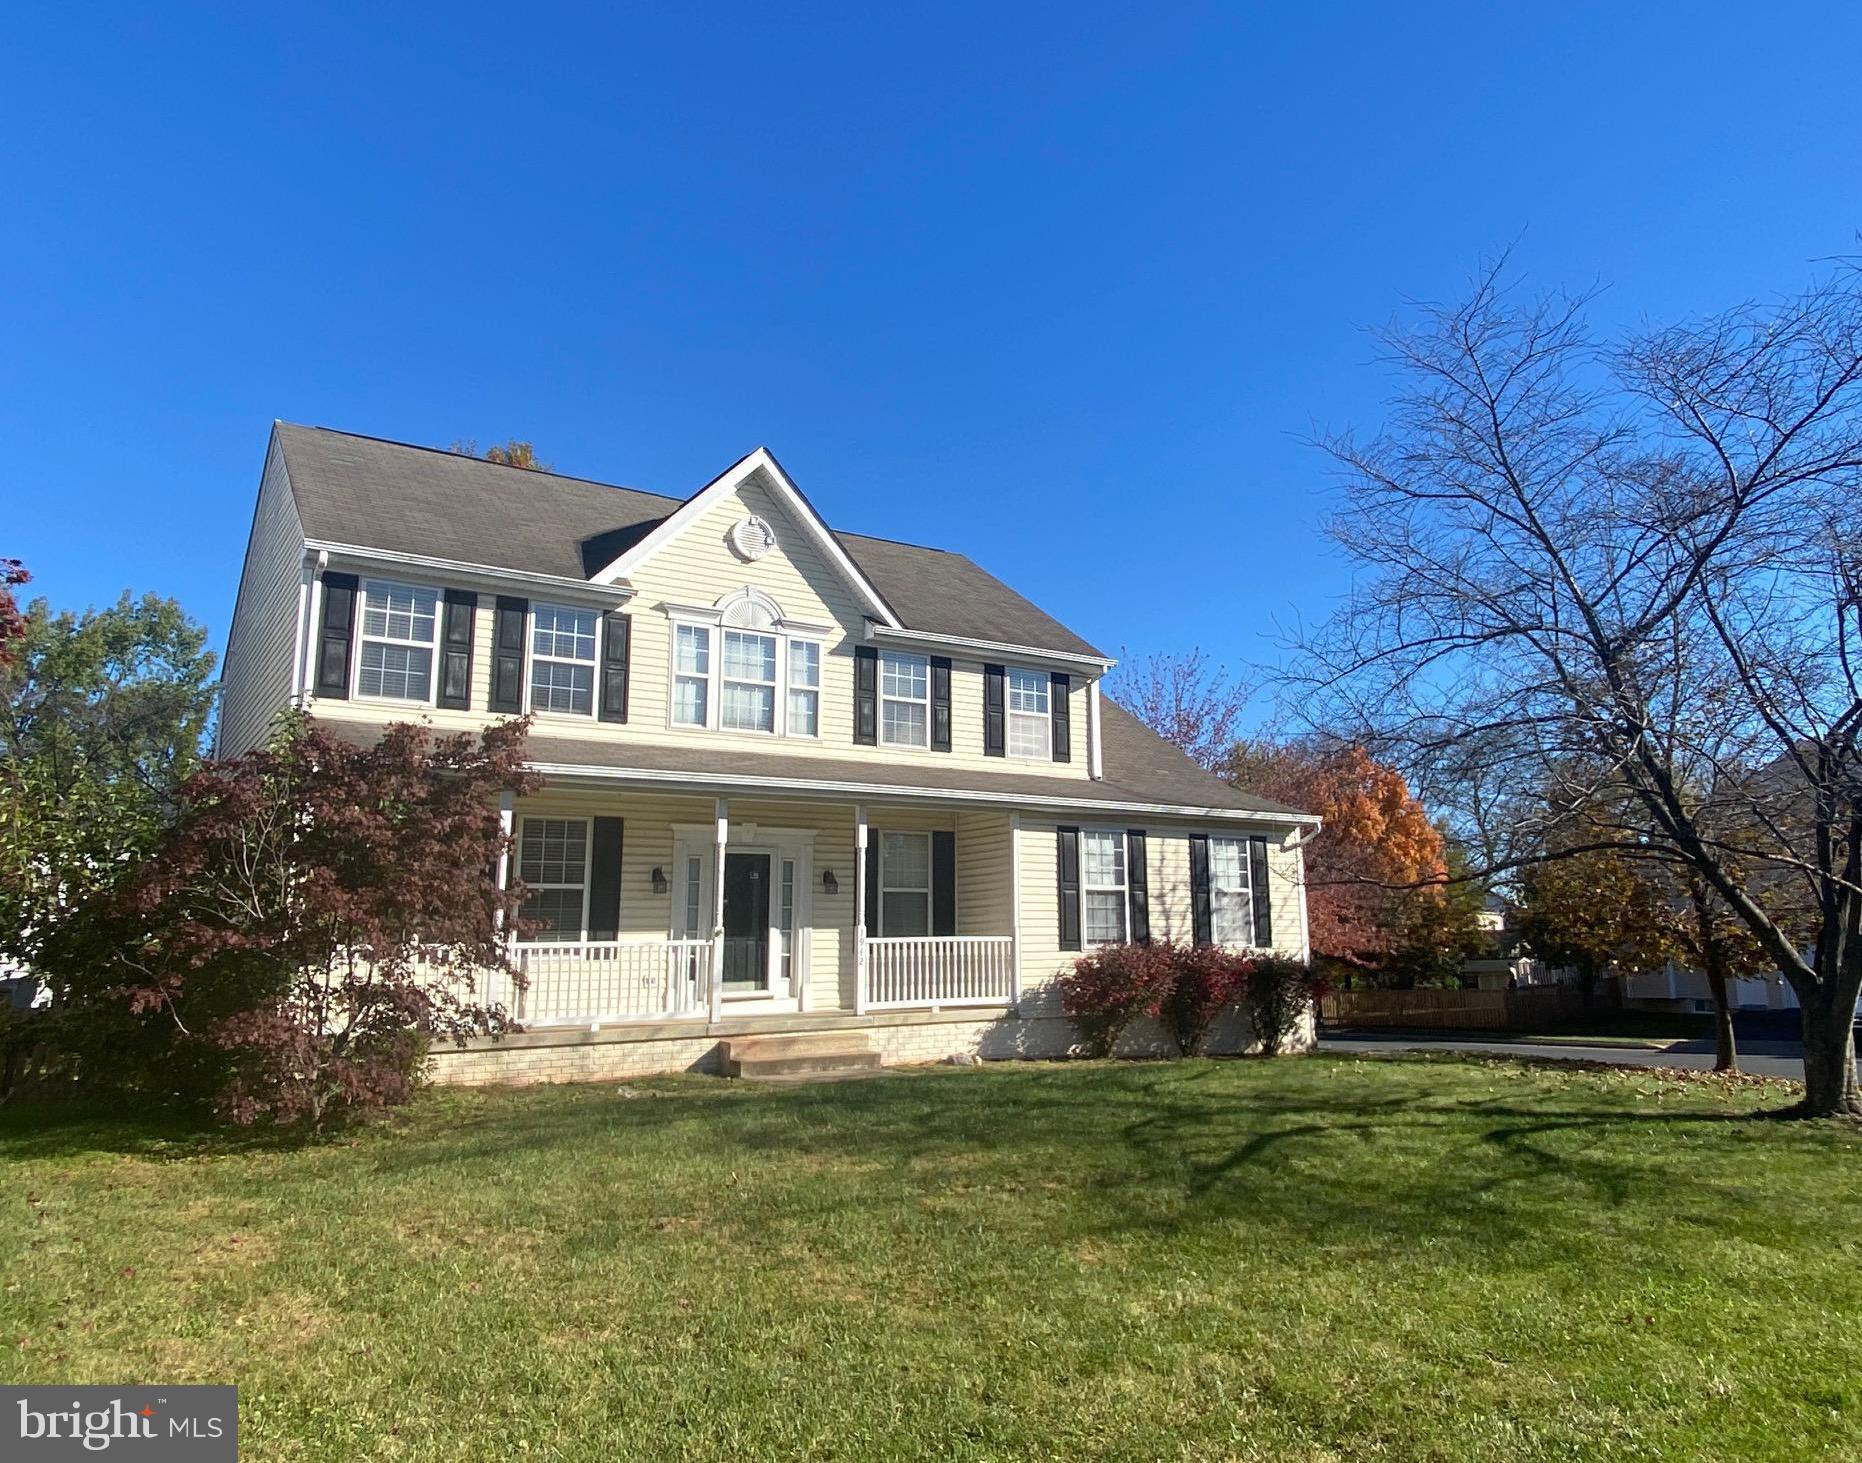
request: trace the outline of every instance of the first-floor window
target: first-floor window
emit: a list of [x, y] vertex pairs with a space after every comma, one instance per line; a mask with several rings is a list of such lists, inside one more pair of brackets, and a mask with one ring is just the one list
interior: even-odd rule
[[1052, 755], [1049, 703], [1051, 681], [1047, 673], [1010, 668], [1006, 673], [1007, 727], [1007, 751], [1010, 756], [1049, 759]]
[[791, 735], [813, 736], [818, 735], [821, 661], [821, 646], [815, 643], [803, 641], [790, 641], [788, 655], [787, 732]]
[[1212, 940], [1219, 945], [1245, 945], [1253, 942], [1249, 861], [1246, 842], [1239, 838], [1213, 837], [1209, 841], [1211, 925]]
[[595, 611], [539, 604], [534, 608], [531, 710], [592, 715], [596, 650]]
[[776, 643], [775, 636], [738, 630], [725, 630], [723, 634], [722, 661], [721, 725], [728, 729], [773, 732], [775, 728]]
[[930, 835], [926, 833], [882, 832], [880, 836], [879, 891], [880, 935], [884, 938], [922, 936], [930, 934], [930, 896], [931, 874]]
[[1121, 832], [1086, 830], [1081, 834], [1082, 856], [1082, 888], [1084, 911], [1084, 937], [1087, 944], [1122, 942], [1127, 938], [1127, 890], [1125, 837]]
[[435, 590], [381, 581], [365, 583], [357, 687], [358, 695], [419, 702], [430, 700], [438, 595]]
[[585, 932], [589, 827], [587, 819], [524, 818], [519, 843], [518, 873], [529, 892], [520, 919], [541, 926], [524, 932], [521, 938], [531, 941], [581, 941]]
[[673, 722], [678, 725], [703, 727], [709, 724], [708, 699], [711, 649], [709, 628], [701, 625], [676, 624], [674, 634]]
[[928, 747], [929, 713], [929, 661], [925, 656], [886, 650], [880, 655], [880, 739], [883, 744], [916, 747]]

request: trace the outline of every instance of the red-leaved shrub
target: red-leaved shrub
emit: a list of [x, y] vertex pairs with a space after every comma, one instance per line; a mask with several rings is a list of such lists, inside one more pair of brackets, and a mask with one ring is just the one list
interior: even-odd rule
[[1250, 1019], [1264, 1055], [1277, 1055], [1325, 993], [1329, 982], [1315, 968], [1285, 956], [1262, 956], [1251, 961], [1246, 981], [1246, 994]]
[[1163, 1008], [1183, 1055], [1195, 1055], [1201, 1053], [1211, 1027], [1224, 1010], [1242, 1000], [1253, 960], [1214, 945], [1171, 947], [1175, 977]]
[[1175, 979], [1174, 945], [1119, 943], [1100, 946], [1076, 960], [1072, 971], [1057, 981], [1063, 1010], [1078, 1023], [1094, 1055], [1109, 1057], [1129, 1024], [1140, 1016], [1159, 1017]]

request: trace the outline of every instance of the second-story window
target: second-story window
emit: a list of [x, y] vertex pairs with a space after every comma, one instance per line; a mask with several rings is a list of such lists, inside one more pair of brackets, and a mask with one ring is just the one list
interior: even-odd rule
[[773, 732], [775, 728], [777, 639], [772, 635], [736, 630], [723, 631], [721, 725], [728, 729]]
[[678, 725], [705, 727], [709, 720], [709, 694], [711, 630], [703, 625], [679, 624], [675, 626], [672, 721]]
[[925, 656], [887, 650], [880, 654], [880, 720], [881, 741], [888, 745], [923, 747], [928, 745], [929, 717], [929, 663]]
[[425, 703], [430, 700], [438, 598], [437, 591], [372, 579], [365, 584], [357, 689], [359, 695]]
[[1047, 673], [1011, 668], [1006, 673], [1007, 725], [1007, 751], [1010, 756], [1049, 760], [1052, 756], [1050, 706], [1050, 679]]
[[815, 736], [819, 733], [819, 710], [821, 663], [821, 645], [806, 641], [791, 641], [789, 645], [788, 668], [787, 730], [790, 735]]
[[596, 650], [596, 614], [591, 610], [540, 604], [534, 608], [530, 707], [534, 711], [592, 715]]

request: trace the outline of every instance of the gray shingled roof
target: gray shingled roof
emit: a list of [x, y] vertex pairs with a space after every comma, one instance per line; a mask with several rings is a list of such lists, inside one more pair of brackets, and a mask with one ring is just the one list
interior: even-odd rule
[[[510, 468], [460, 454], [280, 422], [275, 429], [306, 538], [572, 578], [588, 578], [680, 506], [681, 500], [559, 475]], [[836, 532], [845, 549], [910, 629], [1092, 655], [1094, 648], [961, 554]], [[1296, 811], [1217, 780], [1111, 700], [1102, 698], [1103, 781], [1004, 770], [989, 777], [988, 788], [1037, 797], [1284, 813]], [[645, 746], [619, 736], [609, 742], [548, 737], [546, 730], [530, 742], [536, 761], [693, 774], [694, 779], [741, 770], [741, 752], [695, 743], [690, 747]], [[771, 777], [813, 778], [960, 791], [977, 787], [976, 774], [913, 758], [902, 763], [787, 757], [773, 751], [756, 762]]]
[[[588, 578], [678, 508], [682, 500], [555, 474], [516, 469], [459, 454], [279, 422], [275, 429], [306, 537], [569, 578]], [[1095, 648], [961, 554], [836, 531], [845, 550], [911, 630], [1098, 656]]]
[[[1098, 781], [1006, 768], [983, 779], [972, 770], [946, 765], [934, 758], [895, 758], [891, 761], [787, 755], [773, 750], [750, 761], [740, 750], [694, 741], [688, 744], [646, 744], [628, 739], [620, 728], [613, 738], [551, 737], [546, 723], [533, 731], [529, 741], [530, 760], [539, 765], [679, 776], [702, 788], [710, 778], [734, 781], [753, 771], [758, 780], [838, 783], [934, 793], [968, 794], [985, 791], [1033, 801], [1064, 800], [1090, 812], [1091, 805], [1145, 805], [1232, 812], [1239, 818], [1258, 813], [1296, 814], [1293, 808], [1244, 792], [1208, 774], [1114, 703], [1105, 702], [1102, 735], [1106, 777]], [[374, 741], [386, 724], [342, 720], [326, 723], [335, 734], [365, 744]]]

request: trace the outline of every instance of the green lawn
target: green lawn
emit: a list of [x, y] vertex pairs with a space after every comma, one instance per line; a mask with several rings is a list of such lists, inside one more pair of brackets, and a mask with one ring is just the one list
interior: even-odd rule
[[636, 1457], [1785, 1458], [1862, 1457], [1862, 1133], [1748, 1119], [1785, 1088], [1463, 1061], [1309, 1058], [1279, 1061], [989, 1066], [778, 1090], [694, 1077], [606, 1087], [435, 1094], [374, 1127], [313, 1148], [240, 1147], [139, 1128], [0, 1113], [1, 1320], [7, 1381], [239, 1381], [247, 1459], [616, 1459]]

